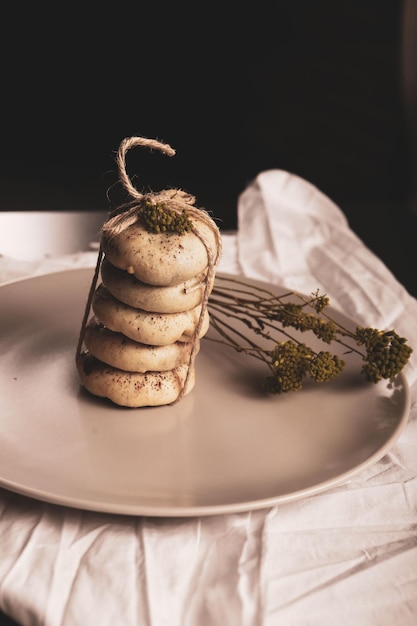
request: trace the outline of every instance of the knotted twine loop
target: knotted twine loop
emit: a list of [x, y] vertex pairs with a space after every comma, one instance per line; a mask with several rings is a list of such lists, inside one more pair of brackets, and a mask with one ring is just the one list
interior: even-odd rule
[[[184, 396], [198, 349], [199, 336], [207, 309], [210, 292], [210, 287], [214, 279], [216, 268], [220, 260], [222, 249], [222, 241], [219, 229], [207, 212], [194, 206], [195, 197], [179, 189], [171, 189], [142, 194], [137, 189], [132, 183], [126, 171], [126, 154], [131, 148], [139, 146], [158, 150], [168, 156], [175, 156], [175, 150], [169, 145], [156, 140], [135, 136], [123, 139], [120, 144], [116, 158], [120, 182], [133, 200], [118, 207], [111, 212], [108, 221], [101, 227], [101, 239], [104, 237], [109, 240], [119, 234], [139, 220], [142, 209], [150, 204], [162, 205], [167, 209], [179, 214], [185, 211], [191, 221], [191, 232], [198, 237], [205, 247], [208, 263], [204, 283], [204, 288], [199, 319], [192, 340], [193, 344], [188, 363], [187, 373], [180, 392], [177, 398], [172, 404], [176, 403]], [[102, 240], [100, 244], [94, 276], [91, 284], [78, 342], [76, 354], [77, 363], [81, 354], [85, 331], [91, 307], [92, 299], [95, 291], [104, 254], [102, 247]], [[207, 225], [215, 236], [216, 251], [214, 256], [209, 243], [201, 232], [196, 227], [193, 219]]]
[[[119, 179], [125, 189], [134, 200], [124, 204], [114, 210], [100, 231], [108, 240], [117, 235], [140, 219], [140, 214], [146, 204], [163, 204], [165, 208], [179, 214], [186, 211], [191, 220], [195, 219], [208, 225], [215, 235], [218, 252], [215, 262], [219, 260], [221, 252], [221, 237], [217, 227], [207, 212], [194, 206], [195, 197], [190, 194], [179, 189], [169, 189], [158, 192], [140, 193], [132, 183], [126, 171], [126, 153], [133, 147], [140, 146], [158, 150], [168, 156], [175, 156], [175, 150], [168, 145], [155, 140], [135, 136], [122, 140], [116, 157], [119, 173]], [[194, 225], [191, 230], [201, 239], [207, 249], [207, 243]]]

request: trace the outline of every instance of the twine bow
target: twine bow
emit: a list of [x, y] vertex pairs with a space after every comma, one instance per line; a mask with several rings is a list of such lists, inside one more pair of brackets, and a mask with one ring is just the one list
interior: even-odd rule
[[[191, 220], [194, 218], [204, 222], [212, 228], [212, 221], [206, 212], [194, 206], [195, 200], [194, 196], [180, 189], [171, 189], [141, 194], [132, 183], [126, 171], [126, 153], [132, 148], [139, 146], [158, 150], [168, 156], [175, 156], [175, 150], [167, 144], [151, 139], [136, 136], [123, 139], [120, 145], [116, 158], [120, 182], [133, 200], [118, 207], [111, 213], [109, 219], [103, 226], [101, 232], [107, 238], [112, 238], [140, 219], [140, 214], [146, 204], [163, 205], [165, 209], [181, 214], [185, 210]], [[194, 229], [195, 234], [199, 234]]]

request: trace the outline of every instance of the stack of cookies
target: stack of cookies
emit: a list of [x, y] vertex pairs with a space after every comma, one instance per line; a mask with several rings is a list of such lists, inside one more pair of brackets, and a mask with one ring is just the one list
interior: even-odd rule
[[153, 406], [171, 404], [193, 389], [195, 382], [195, 367], [194, 358], [198, 351], [200, 339], [205, 335], [209, 327], [207, 299], [213, 285], [214, 274], [209, 259], [219, 259], [219, 239], [217, 227], [204, 212], [204, 219], [193, 219], [193, 229], [188, 232], [150, 232], [139, 219], [110, 237], [104, 229], [101, 240], [102, 257], [99, 284], [94, 289], [91, 300], [92, 315], [85, 324], [83, 339], [86, 349], [77, 356], [77, 366], [82, 386], [94, 395], [107, 398], [118, 405], [132, 407]]

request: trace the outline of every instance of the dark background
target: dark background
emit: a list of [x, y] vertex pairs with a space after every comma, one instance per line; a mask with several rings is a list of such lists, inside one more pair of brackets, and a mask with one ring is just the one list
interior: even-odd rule
[[136, 134], [162, 140], [177, 149], [175, 158], [138, 149], [128, 153], [128, 171], [140, 189], [149, 188], [156, 191], [170, 186], [182, 188], [197, 196], [197, 203], [218, 218], [221, 228], [236, 228], [237, 197], [258, 173], [268, 168], [281, 168], [299, 175], [316, 185], [342, 208], [355, 232], [375, 251], [410, 291], [417, 296], [415, 252], [416, 216], [410, 211], [412, 178], [408, 121], [404, 113], [403, 58], [403, 3], [399, 0], [298, 0], [259, 4], [226, 13], [226, 5], [202, 4], [183, 12], [179, 6], [155, 2], [144, 9], [143, 3], [120, 3], [102, 8], [77, 11], [65, 4], [43, 13], [36, 3], [27, 8], [6, 9], [2, 22], [2, 130], [0, 160], [0, 210], [94, 210], [108, 212], [107, 189], [117, 196], [115, 154], [122, 138]]
[[[214, 213], [223, 229], [236, 227], [237, 197], [258, 173], [269, 168], [283, 168], [314, 183], [343, 209], [354, 231], [381, 258], [413, 295], [417, 296], [416, 213], [412, 213], [415, 178], [412, 167], [412, 128], [405, 114], [404, 85], [404, 3], [400, 0], [278, 0], [245, 8], [239, 2], [233, 12], [226, 4], [198, 3], [183, 11], [177, 3], [97, 3], [96, 12], [84, 5], [57, 3], [43, 10], [40, 3], [6, 5], [2, 7], [1, 35], [1, 91], [0, 210], [109, 210], [106, 192], [117, 180], [114, 155], [122, 138], [137, 134], [166, 141], [178, 151], [174, 158], [139, 150], [129, 153], [128, 170], [139, 188], [181, 187], [197, 196], [198, 205]], [[411, 111], [411, 121], [417, 120], [417, 111]]]

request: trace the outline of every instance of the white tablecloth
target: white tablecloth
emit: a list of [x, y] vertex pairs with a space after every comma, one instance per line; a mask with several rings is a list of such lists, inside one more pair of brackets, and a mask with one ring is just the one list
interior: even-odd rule
[[[331, 624], [342, 626], [415, 626], [417, 616], [417, 302], [353, 233], [341, 211], [312, 185], [286, 172], [274, 170], [261, 173], [239, 198], [237, 234], [224, 234], [224, 253], [219, 270], [263, 279], [308, 293], [318, 288], [329, 295], [332, 303], [363, 324], [380, 328], [394, 328], [416, 348], [405, 371], [411, 390], [412, 403], [409, 421], [394, 447], [381, 460], [341, 485], [314, 496], [268, 509], [236, 514], [180, 519], [136, 517], [101, 514], [49, 505], [0, 489], [0, 608], [23, 625], [74, 626], [278, 626], [321, 626]], [[58, 258], [45, 258], [29, 262], [0, 256], [0, 281], [75, 267], [95, 265], [96, 253], [89, 251]]]

